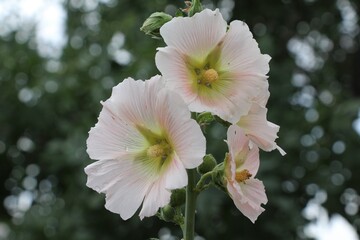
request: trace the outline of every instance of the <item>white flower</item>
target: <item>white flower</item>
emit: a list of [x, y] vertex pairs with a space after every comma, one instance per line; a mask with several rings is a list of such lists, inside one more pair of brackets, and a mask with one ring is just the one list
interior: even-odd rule
[[245, 23], [237, 20], [231, 22], [228, 31], [226, 22], [218, 10], [213, 11], [206, 9], [192, 17], [180, 17], [174, 18], [161, 27], [160, 33], [168, 47], [159, 48], [156, 57], [156, 64], [166, 81], [167, 87], [177, 91], [188, 105], [190, 110], [196, 112], [210, 112], [233, 124], [249, 112], [252, 100], [267, 83], [267, 74], [269, 70], [269, 56], [261, 54], [257, 44]]
[[106, 209], [119, 214], [124, 219], [131, 218], [142, 203], [140, 214], [141, 218], [154, 215], [158, 209], [169, 203], [171, 193], [171, 189], [181, 188], [187, 185], [187, 177], [186, 168], [194, 168], [201, 164], [205, 151], [205, 139], [197, 123], [190, 118], [190, 113], [186, 105], [178, 95], [164, 88], [160, 75], [146, 81], [136, 81], [130, 78], [126, 79], [121, 83], [114, 87], [110, 98], [102, 103], [103, 107], [96, 125], [90, 130], [87, 142], [87, 152], [92, 159], [99, 160], [84, 168], [88, 177], [87, 186], [99, 192], [106, 194]]
[[267, 203], [267, 198], [263, 182], [255, 178], [255, 176], [259, 168], [259, 150], [256, 145], [249, 149], [249, 140], [245, 135], [242, 129], [235, 125], [229, 127], [227, 134], [227, 141], [229, 149], [229, 153], [226, 158], [224, 163], [225, 169], [226, 186], [230, 196], [233, 199], [234, 203], [239, 210], [254, 223], [260, 214], [265, 210], [261, 205]]

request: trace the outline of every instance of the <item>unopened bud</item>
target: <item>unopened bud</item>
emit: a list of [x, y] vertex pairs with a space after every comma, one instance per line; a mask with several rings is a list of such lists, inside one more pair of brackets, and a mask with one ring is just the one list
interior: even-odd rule
[[203, 157], [203, 162], [197, 169], [198, 173], [200, 174], [204, 174], [213, 170], [217, 163], [215, 159], [212, 154], [208, 154]]
[[145, 20], [145, 21], [140, 29], [142, 31], [146, 34], [151, 36], [154, 38], [161, 38], [160, 33], [160, 29], [164, 24], [172, 19], [172, 16], [162, 12], [156, 12], [152, 14]]
[[197, 121], [201, 126], [210, 124], [211, 122], [215, 120], [214, 115], [213, 117], [212, 113], [208, 112], [202, 112], [204, 113], [200, 113], [196, 118]]
[[193, 0], [191, 6], [189, 10], [189, 14], [188, 12], [189, 17], [193, 16], [194, 14], [202, 11], [203, 9], [202, 4], [201, 6], [200, 0]]
[[174, 220], [175, 214], [175, 210], [172, 206], [168, 205], [164, 206], [161, 210], [161, 216], [163, 220], [164, 218], [164, 220], [169, 222]]
[[172, 207], [176, 207], [180, 206], [184, 204], [186, 199], [186, 191], [183, 187], [182, 189], [177, 189], [173, 190], [170, 199], [170, 204]]

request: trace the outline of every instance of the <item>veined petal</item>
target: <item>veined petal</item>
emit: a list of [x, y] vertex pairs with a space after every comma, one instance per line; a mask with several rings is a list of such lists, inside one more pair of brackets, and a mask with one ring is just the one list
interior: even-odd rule
[[106, 203], [105, 207], [112, 212], [117, 213], [125, 220], [131, 217], [139, 207], [147, 191], [153, 181], [153, 176], [149, 175], [146, 170], [132, 161], [118, 160], [102, 160], [94, 163], [85, 168], [85, 171], [88, 176], [87, 185], [95, 190], [106, 194]]
[[255, 208], [251, 206], [248, 202], [242, 202], [238, 200], [233, 199], [235, 205], [243, 214], [244, 215], [251, 220], [252, 224], [253, 222], [254, 224], [260, 214], [265, 210], [264, 208], [260, 207]]
[[138, 152], [146, 147], [146, 141], [142, 135], [134, 128], [133, 124], [126, 119], [119, 118], [118, 116], [111, 111], [110, 102], [106, 102], [100, 114], [98, 123], [89, 131], [89, 136], [87, 140], [87, 152], [92, 159], [103, 160], [119, 158], [126, 155], [130, 152]]
[[265, 188], [263, 184], [260, 180], [254, 178], [250, 178], [252, 179], [248, 179], [245, 183], [240, 183], [242, 191], [243, 191], [244, 197], [249, 203], [252, 207], [257, 208], [255, 207], [260, 207], [261, 204], [266, 204], [268, 200], [265, 192]]
[[91, 131], [87, 143], [89, 156], [98, 160], [84, 169], [88, 177], [87, 185], [95, 190], [106, 194], [106, 208], [113, 212], [118, 213], [124, 219], [131, 218], [143, 201], [143, 206], [140, 214], [141, 218], [155, 214], [159, 208], [169, 203], [171, 193], [169, 189], [184, 187], [187, 183], [187, 178], [185, 167], [196, 167], [202, 162], [202, 158], [205, 154], [205, 140], [200, 128], [192, 118], [186, 105], [178, 95], [166, 89], [160, 76], [156, 76], [149, 81], [136, 81], [129, 78], [114, 88], [111, 97], [103, 103], [103, 107], [96, 125]]
[[[199, 126], [196, 121], [190, 118], [190, 114], [185, 103], [175, 92], [169, 91], [163, 91], [158, 94], [157, 114], [158, 120], [166, 131], [176, 154], [182, 163], [186, 168], [194, 168], [198, 166], [202, 163], [202, 159], [205, 154], [206, 142], [204, 135], [203, 135]], [[170, 99], [172, 104], [168, 106]]]
[[190, 76], [186, 64], [186, 56], [178, 51], [178, 50], [172, 47], [167, 47], [163, 48], [158, 48], [155, 58], [156, 65], [159, 70], [162, 74], [166, 80], [166, 85], [169, 89], [173, 90], [181, 95], [186, 104], [191, 103], [197, 97], [197, 93], [193, 81]]
[[155, 215], [159, 208], [164, 206], [169, 203], [171, 194], [171, 192], [165, 188], [165, 177], [163, 176], [155, 182], [153, 184], [147, 193], [145, 197], [143, 205], [141, 210], [139, 214], [141, 220], [145, 217], [147, 217]]
[[214, 49], [224, 36], [226, 31], [227, 25], [226, 21], [223, 18], [218, 9], [214, 11], [206, 9], [190, 18], [186, 17], [177, 17], [163, 25], [160, 29], [160, 33], [167, 45], [174, 47], [179, 50], [179, 52], [191, 57], [199, 59], [206, 58], [209, 52]]
[[224, 71], [234, 72], [245, 75], [264, 76], [269, 72], [269, 66], [270, 56], [261, 54], [257, 42], [253, 38], [253, 36], [245, 22], [240, 21], [236, 20], [232, 22], [231, 21], [229, 29], [223, 41], [222, 46], [220, 61], [221, 69]]
[[270, 122], [268, 122], [266, 118], [267, 110], [266, 108], [261, 106], [256, 103], [253, 103], [252, 107], [248, 115], [242, 117], [237, 124], [239, 126], [243, 129], [248, 136], [257, 146], [265, 151], [272, 151], [278, 147], [276, 143], [275, 144], [275, 139], [278, 138], [277, 133], [279, 130], [279, 126]]
[[177, 155], [175, 153], [174, 156], [170, 165], [167, 170], [168, 171], [164, 174], [165, 188], [171, 190], [172, 190], [180, 188], [185, 187], [188, 183], [187, 173], [183, 164], [179, 159]]

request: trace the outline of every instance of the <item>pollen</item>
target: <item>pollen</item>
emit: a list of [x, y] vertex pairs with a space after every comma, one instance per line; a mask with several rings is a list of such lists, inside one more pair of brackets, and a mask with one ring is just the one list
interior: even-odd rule
[[253, 175], [246, 169], [243, 170], [239, 172], [236, 172], [235, 178], [237, 182], [245, 182], [245, 180], [247, 180]]
[[161, 144], [155, 144], [157, 145], [150, 146], [147, 150], [147, 156], [150, 158], [155, 158], [162, 157], [166, 152], [163, 145]]
[[211, 85], [211, 84], [219, 79], [219, 75], [218, 75], [217, 71], [211, 68], [203, 72], [202, 77], [203, 83]]

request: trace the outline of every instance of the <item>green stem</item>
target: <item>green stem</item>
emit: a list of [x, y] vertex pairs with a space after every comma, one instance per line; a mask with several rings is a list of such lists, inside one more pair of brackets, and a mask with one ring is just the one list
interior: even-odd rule
[[196, 200], [197, 194], [195, 191], [196, 169], [189, 169], [187, 170], [188, 176], [188, 185], [186, 189], [186, 195], [185, 216], [185, 229], [184, 240], [194, 240], [195, 215], [196, 205]]

